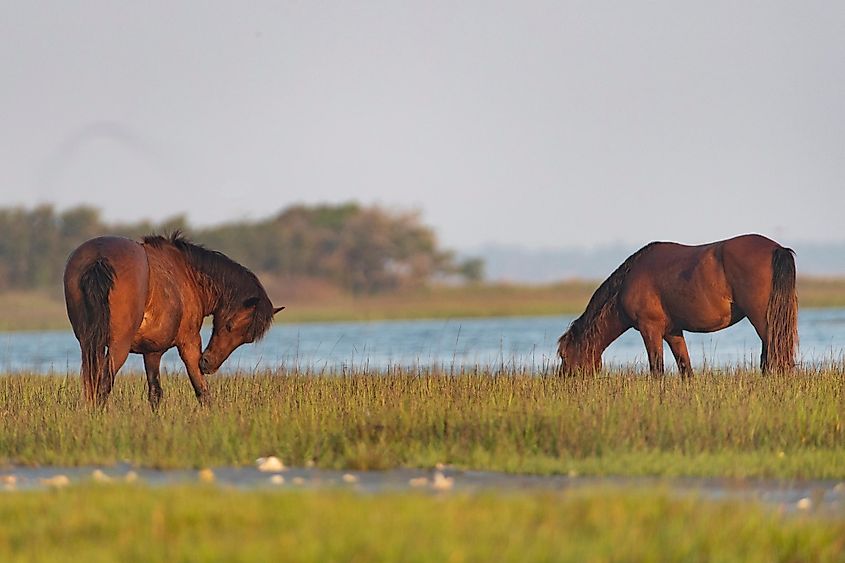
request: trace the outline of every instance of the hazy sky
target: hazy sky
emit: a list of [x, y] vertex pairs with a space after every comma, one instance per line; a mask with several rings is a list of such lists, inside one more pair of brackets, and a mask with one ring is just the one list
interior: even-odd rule
[[701, 242], [755, 230], [785, 241], [845, 240], [845, 2], [760, 2], [444, 1], [302, 1], [296, 2], [3, 2], [0, 6], [0, 205], [54, 202], [61, 208], [83, 203], [101, 206], [107, 219], [161, 219], [184, 211], [195, 224], [264, 217], [290, 204], [355, 200], [404, 209], [419, 208], [449, 246], [467, 249], [486, 241], [548, 247], [621, 242], [637, 244], [655, 239]]

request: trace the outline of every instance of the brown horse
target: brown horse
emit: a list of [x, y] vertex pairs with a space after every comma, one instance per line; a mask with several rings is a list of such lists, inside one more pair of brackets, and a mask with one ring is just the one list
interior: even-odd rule
[[[81, 374], [86, 399], [103, 405], [112, 388], [115, 375], [131, 353], [143, 354], [148, 386], [148, 396], [152, 409], [156, 409], [162, 397], [159, 370], [161, 355], [175, 345], [185, 365], [195, 393], [201, 404], [207, 403], [210, 396], [204, 375], [214, 373], [237, 346], [260, 339], [269, 328], [274, 314], [284, 307], [274, 308], [259, 280], [252, 272], [222, 254], [189, 242], [177, 232], [169, 237], [148, 236], [140, 243], [125, 238], [108, 236], [92, 239], [84, 243], [70, 255], [64, 272], [64, 288], [68, 315], [82, 352]], [[200, 332], [204, 317], [213, 315], [213, 332], [207, 347], [203, 353]]]
[[698, 246], [689, 246], [668, 242], [652, 242], [629, 257], [599, 287], [592, 296], [584, 313], [573, 322], [559, 340], [558, 352], [561, 359], [561, 374], [576, 371], [598, 371], [601, 367], [601, 353], [619, 336], [632, 327], [640, 332], [646, 347], [651, 373], [662, 373], [664, 369], [662, 340], [667, 341], [682, 375], [690, 375], [692, 371], [683, 332], [712, 332], [726, 328], [747, 317], [762, 341], [761, 368], [763, 372], [788, 370], [794, 367], [797, 344], [797, 315], [796, 274], [793, 251], [759, 235], [752, 234]]

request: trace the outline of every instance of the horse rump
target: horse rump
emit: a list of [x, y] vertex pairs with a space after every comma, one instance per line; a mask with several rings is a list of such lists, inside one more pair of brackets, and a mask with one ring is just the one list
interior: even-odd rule
[[92, 403], [97, 396], [100, 384], [104, 383], [109, 387], [113, 376], [107, 352], [110, 333], [110, 320], [109, 295], [114, 286], [115, 270], [106, 258], [100, 256], [85, 269], [80, 277], [79, 285], [83, 298], [83, 306], [82, 325], [78, 331], [82, 357], [81, 374], [86, 398]]

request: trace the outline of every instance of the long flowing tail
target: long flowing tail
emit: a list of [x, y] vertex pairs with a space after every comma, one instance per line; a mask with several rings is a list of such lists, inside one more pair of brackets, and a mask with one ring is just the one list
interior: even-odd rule
[[780, 247], [774, 250], [772, 260], [773, 272], [771, 293], [767, 309], [767, 320], [766, 351], [761, 365], [763, 372], [791, 370], [795, 365], [795, 358], [798, 345], [796, 275], [794, 252], [788, 248]]
[[98, 397], [98, 392], [102, 382], [110, 387], [113, 376], [107, 350], [110, 332], [110, 320], [109, 295], [114, 285], [115, 271], [107, 259], [101, 257], [92, 263], [83, 273], [80, 278], [80, 287], [84, 300], [84, 323], [80, 331], [80, 343], [82, 350], [82, 363], [81, 372], [85, 396], [93, 404]]

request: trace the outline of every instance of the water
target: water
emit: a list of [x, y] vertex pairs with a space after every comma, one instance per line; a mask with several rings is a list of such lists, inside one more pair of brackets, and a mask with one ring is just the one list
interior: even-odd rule
[[[845, 514], [845, 483], [829, 480], [783, 480], [761, 479], [616, 477], [595, 477], [523, 475], [483, 471], [464, 471], [446, 466], [441, 473], [452, 481], [449, 490], [465, 493], [532, 491], [536, 492], [611, 489], [648, 491], [653, 494], [665, 492], [677, 497], [689, 496], [716, 501], [733, 500], [757, 503], [763, 506], [794, 513], [812, 509], [813, 515], [840, 518]], [[406, 468], [383, 471], [346, 471], [311, 468], [289, 468], [278, 474], [283, 477], [281, 484], [272, 484], [269, 473], [263, 473], [252, 467], [218, 467], [213, 469], [214, 481], [221, 487], [243, 489], [309, 489], [346, 489], [365, 494], [415, 490], [419, 492], [437, 492], [433, 484], [434, 471]], [[108, 467], [4, 467], [0, 471], [0, 494], [20, 490], [45, 489], [57, 475], [65, 476], [70, 484], [92, 483], [97, 473], [100, 481], [124, 482], [130, 474], [139, 482], [156, 487], [195, 483], [199, 480], [198, 471], [187, 469], [164, 470], [138, 467], [123, 463]], [[15, 484], [7, 484], [11, 475]]]
[[[308, 370], [329, 370], [349, 368], [383, 369], [388, 366], [498, 367], [537, 370], [556, 364], [556, 340], [572, 320], [573, 316], [326, 323], [276, 324], [260, 343], [240, 347], [223, 366], [223, 372], [296, 367]], [[0, 334], [0, 370], [6, 372], [68, 373], [79, 371], [79, 347], [71, 331], [42, 331]], [[749, 322], [745, 320], [731, 328], [711, 334], [686, 334], [694, 370], [709, 367], [758, 366], [761, 342]], [[839, 362], [845, 360], [845, 309], [802, 310], [799, 314], [800, 360], [805, 364]], [[638, 332], [631, 329], [603, 353], [605, 365], [632, 365], [647, 368], [645, 350]], [[164, 355], [162, 364], [168, 371], [182, 371], [184, 367], [174, 349]], [[143, 371], [141, 357], [133, 354], [123, 369]], [[671, 354], [665, 346], [666, 365], [675, 368]], [[210, 330], [204, 329], [202, 338], [207, 342]]]

